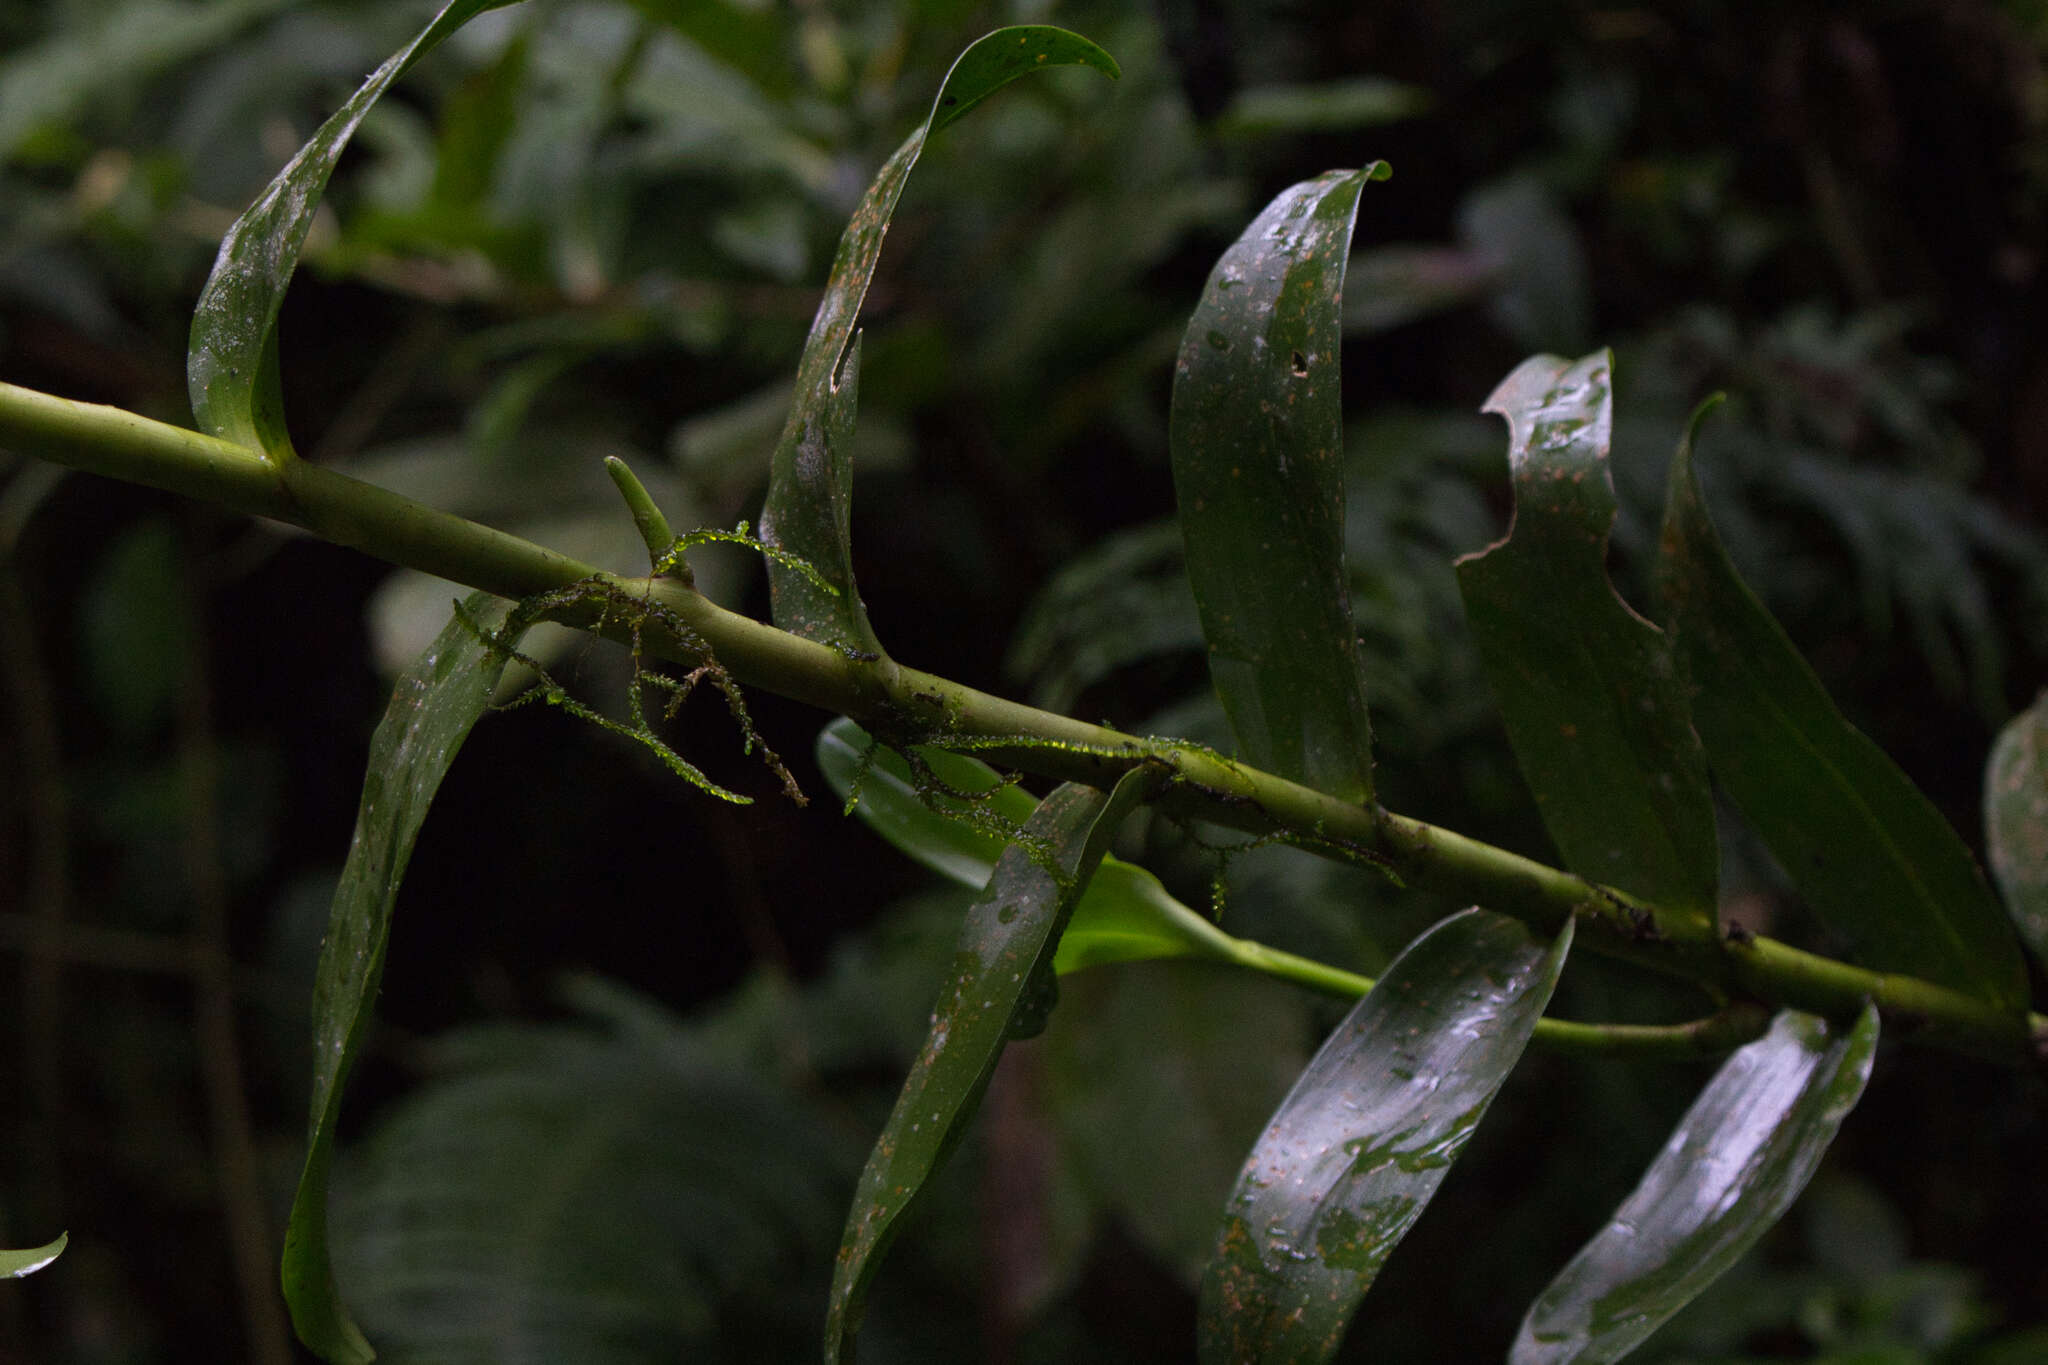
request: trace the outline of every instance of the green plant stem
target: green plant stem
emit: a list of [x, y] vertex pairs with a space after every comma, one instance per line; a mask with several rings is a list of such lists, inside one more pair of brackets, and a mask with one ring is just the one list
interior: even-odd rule
[[[1963, 993], [1912, 978], [1866, 971], [1757, 936], [1732, 937], [1519, 855], [1372, 806], [1352, 805], [1183, 742], [1134, 736], [1015, 703], [885, 659], [868, 660], [724, 610], [678, 581], [605, 579], [609, 592], [553, 612], [554, 618], [620, 639], [636, 632], [618, 608], [622, 599], [643, 597], [688, 631], [739, 681], [852, 718], [891, 744], [923, 743], [972, 749], [986, 758], [1044, 776], [1107, 788], [1134, 765], [1155, 765], [1169, 778], [1158, 805], [1175, 816], [1287, 839], [1330, 856], [1374, 864], [1406, 883], [1486, 905], [1551, 933], [1574, 917], [1580, 943], [1697, 982], [1717, 998], [1756, 1000], [1846, 1019], [1871, 1000], [1885, 1017], [1888, 1036], [1907, 1036], [2015, 1064], [2048, 1062], [2048, 1016], [2007, 1013]], [[598, 576], [592, 566], [302, 460], [275, 466], [254, 450], [125, 412], [0, 384], [0, 446], [79, 469], [175, 492], [295, 526], [341, 545], [513, 599], [563, 589]], [[667, 635], [652, 617], [639, 628], [646, 650], [690, 665], [704, 661], [700, 647]]]

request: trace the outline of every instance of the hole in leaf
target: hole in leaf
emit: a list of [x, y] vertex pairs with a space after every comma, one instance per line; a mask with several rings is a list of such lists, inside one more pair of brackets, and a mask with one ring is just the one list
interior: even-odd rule
[[1306, 378], [1308, 374], [1308, 361], [1302, 352], [1296, 350], [1291, 353], [1291, 367], [1293, 375], [1297, 378]]

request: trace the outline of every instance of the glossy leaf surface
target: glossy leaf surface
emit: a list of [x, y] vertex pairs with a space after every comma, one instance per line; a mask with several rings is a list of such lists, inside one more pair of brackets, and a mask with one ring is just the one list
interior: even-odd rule
[[507, 656], [485, 645], [460, 615], [484, 630], [501, 629], [510, 607], [484, 593], [473, 594], [426, 652], [398, 680], [384, 716], [375, 730], [352, 842], [335, 896], [314, 983], [312, 1100], [308, 1151], [291, 1211], [283, 1259], [284, 1291], [299, 1339], [329, 1362], [366, 1362], [374, 1355], [339, 1300], [330, 1259], [328, 1232], [328, 1178], [343, 1085], [372, 1023], [371, 1008], [382, 972], [393, 905], [417, 835], [436, 791], [470, 730], [487, 708]]
[[819, 580], [785, 564], [769, 563], [774, 621], [781, 629], [862, 654], [883, 653], [855, 588], [850, 541], [851, 441], [855, 422], [858, 369], [857, 320], [902, 189], [930, 134], [954, 121], [998, 89], [1027, 72], [1060, 65], [1088, 65], [1113, 77], [1120, 71], [1108, 53], [1081, 36], [1052, 26], [1032, 25], [996, 30], [964, 50], [945, 79], [925, 124], [910, 135], [879, 171], [844, 232], [799, 364], [794, 403], [772, 458], [769, 490], [759, 526], [762, 539], [809, 563]]
[[835, 1268], [824, 1335], [827, 1363], [849, 1359], [869, 1286], [902, 1216], [964, 1131], [1008, 1040], [1041, 1030], [1056, 987], [1051, 958], [1063, 926], [1121, 819], [1142, 799], [1148, 778], [1133, 772], [1109, 795], [1074, 784], [1063, 785], [1042, 802], [1026, 826], [1025, 837], [1043, 842], [1040, 850], [1013, 843], [998, 860], [987, 886], [966, 913], [950, 971], [932, 1013], [930, 1030], [859, 1180]]
[[276, 335], [279, 310], [325, 186], [348, 143], [373, 104], [395, 80], [471, 17], [516, 0], [450, 0], [410, 44], [382, 64], [341, 108], [328, 119], [227, 232], [195, 309], [186, 368], [190, 400], [201, 430], [263, 452], [275, 461], [293, 456], [283, 418]]
[[1706, 763], [1664, 633], [1630, 609], [1609, 583], [1605, 558], [1617, 507], [1608, 462], [1612, 425], [1611, 358], [1604, 350], [1574, 362], [1550, 356], [1531, 357], [1502, 382], [1483, 407], [1508, 419], [1515, 512], [1508, 537], [1456, 566], [1466, 612], [1517, 758], [1550, 833], [1571, 871], [1708, 921], [1714, 913], [1718, 854]]
[[2048, 692], [2044, 692], [2029, 709], [2014, 718], [1997, 737], [1987, 769], [1984, 802], [1988, 860], [2004, 897], [2010, 917], [2038, 961], [2048, 966]]
[[52, 1241], [36, 1248], [0, 1250], [0, 1278], [21, 1278], [47, 1267], [60, 1256], [68, 1244], [68, 1233], [61, 1233]]
[[[897, 848], [930, 869], [957, 882], [978, 888], [984, 886], [1008, 843], [992, 829], [967, 822], [969, 804], [935, 792], [936, 810], [920, 796], [908, 764], [893, 750], [877, 747], [864, 775], [860, 770], [871, 741], [855, 722], [841, 717], [822, 730], [816, 748], [821, 771], [843, 800], [859, 782], [856, 815]], [[1076, 906], [1059, 944], [1054, 967], [1062, 974], [1089, 966], [1164, 957], [1195, 956], [1234, 961], [1246, 946], [1170, 894], [1152, 872], [1105, 855]], [[935, 749], [920, 749], [920, 756], [939, 780], [955, 791], [991, 794], [979, 805], [987, 815], [1017, 828], [1026, 825], [1039, 805], [1036, 799], [977, 760]]]
[[1723, 1273], [1786, 1212], [1807, 1183], [1868, 1080], [1879, 1031], [1877, 1011], [1867, 1005], [1853, 1028], [1832, 1028], [1817, 1016], [1781, 1011], [1767, 1035], [1730, 1055], [1688, 1111], [1646, 1174], [1609, 1223], [1544, 1291], [1527, 1315], [1511, 1356], [1511, 1365], [1619, 1360]]
[[1337, 1351], [1353, 1313], [1393, 1248], [1416, 1221], [1520, 1056], [1556, 983], [1571, 939], [1570, 925], [1547, 946], [1519, 921], [1474, 908], [1439, 923], [1407, 948], [1319, 1050], [1271, 1121], [1239, 1174], [1202, 1287], [1199, 1347], [1203, 1365], [1270, 1365], [1327, 1361]]
[[1208, 648], [1211, 675], [1245, 761], [1352, 802], [1372, 796], [1371, 729], [1343, 563], [1344, 505], [1339, 359], [1341, 291], [1359, 195], [1366, 180], [1386, 177], [1383, 162], [1362, 171], [1332, 171], [1280, 193], [1219, 259], [1183, 336], [1173, 383], [1170, 432], [1174, 478], [1189, 575]]
[[2014, 937], [1971, 855], [1938, 811], [1883, 752], [1843, 717], [1791, 641], [1737, 574], [1714, 530], [1692, 467], [1692, 451], [1701, 409], [1671, 468], [1657, 577], [1675, 653], [1694, 690], [1693, 715], [1716, 778], [1741, 809], [1817, 915], [1850, 943], [1863, 966], [1925, 978], [2018, 1011], [2027, 1000], [2024, 966]]

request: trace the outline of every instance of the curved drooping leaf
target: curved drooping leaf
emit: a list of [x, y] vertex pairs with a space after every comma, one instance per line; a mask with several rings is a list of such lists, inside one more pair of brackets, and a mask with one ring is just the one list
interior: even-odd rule
[[[840, 717], [820, 732], [816, 755], [825, 778], [844, 800], [858, 791], [857, 815], [895, 847], [942, 876], [977, 889], [985, 885], [1008, 844], [989, 819], [1021, 829], [1040, 804], [1032, 795], [973, 758], [928, 748], [917, 751], [934, 776], [953, 791], [988, 794], [970, 805], [937, 790], [927, 805], [903, 756], [883, 746], [870, 751], [871, 739], [854, 721]], [[1087, 966], [1164, 957], [1197, 956], [1234, 962], [1247, 946], [1172, 896], [1150, 871], [1105, 855], [1075, 907], [1059, 943], [1054, 966], [1061, 975]], [[974, 806], [982, 810], [978, 823], [969, 823]]]
[[517, 0], [450, 0], [411, 43], [382, 64], [338, 111], [328, 119], [227, 232], [196, 307], [189, 342], [187, 373], [190, 400], [199, 426], [208, 433], [260, 451], [275, 462], [293, 457], [283, 418], [275, 336], [279, 310], [325, 186], [350, 139], [373, 104], [393, 81], [476, 14]]
[[1880, 1029], [1876, 1008], [1867, 1005], [1853, 1027], [1833, 1028], [1815, 1016], [1782, 1010], [1767, 1035], [1731, 1054], [1691, 1107], [1645, 1175], [1608, 1224], [1543, 1292], [1526, 1316], [1510, 1359], [1512, 1365], [1574, 1362], [1589, 1365], [1621, 1359], [1723, 1273], [1783, 1215], [1804, 1188], [1868, 1080]]
[[1715, 777], [1745, 814], [1818, 917], [1850, 942], [1858, 961], [1871, 968], [1922, 977], [2019, 1012], [2026, 1003], [2025, 969], [2013, 934], [1969, 852], [1935, 807], [1883, 752], [1842, 716], [1796, 648], [1735, 571], [1713, 528], [1692, 467], [1692, 450], [1704, 406], [1681, 443], [1671, 470], [1656, 580], [1677, 659], [1694, 690], [1692, 713]]
[[760, 523], [761, 538], [807, 562], [819, 578], [771, 560], [768, 566], [774, 622], [784, 630], [861, 654], [883, 654], [857, 592], [852, 568], [850, 532], [851, 440], [855, 422], [858, 363], [857, 320], [901, 191], [929, 136], [960, 117], [999, 88], [1031, 71], [1059, 65], [1087, 65], [1116, 78], [1120, 73], [1113, 57], [1089, 40], [1055, 26], [1031, 25], [996, 30], [964, 49], [948, 73], [925, 124], [911, 134], [880, 170], [846, 228], [799, 364], [794, 403], [773, 455], [769, 490]]
[[52, 1241], [36, 1248], [0, 1250], [0, 1278], [20, 1278], [45, 1268], [60, 1256], [68, 1244], [68, 1233], [61, 1233]]
[[1351, 233], [1363, 184], [1388, 175], [1383, 162], [1359, 171], [1332, 171], [1280, 193], [1220, 258], [1184, 334], [1173, 383], [1170, 429], [1173, 471], [1189, 575], [1208, 646], [1211, 676], [1246, 761], [1351, 802], [1372, 796], [1371, 728], [1342, 558], [1344, 505], [1339, 363], [1340, 299]]
[[1984, 802], [1987, 850], [1992, 872], [2003, 892], [2008, 913], [2037, 960], [2048, 966], [2048, 692], [2044, 692], [2029, 709], [2013, 719], [1997, 738], [1986, 773]]
[[384, 715], [374, 733], [354, 834], [330, 914], [313, 990], [314, 1063], [308, 1152], [293, 1202], [282, 1264], [284, 1291], [299, 1338], [325, 1360], [355, 1365], [375, 1355], [341, 1304], [331, 1265], [328, 1234], [328, 1177], [343, 1085], [371, 1025], [371, 1007], [382, 972], [393, 904], [416, 838], [437, 789], [472, 727], [486, 709], [508, 656], [478, 637], [502, 628], [510, 606], [482, 592], [469, 597], [437, 639], [398, 680]]
[[[853, 721], [843, 718], [830, 723], [820, 735], [816, 753], [825, 778], [844, 799], [859, 791], [855, 812], [890, 843], [927, 867], [965, 886], [984, 887], [1007, 843], [988, 823], [989, 817], [1012, 828], [1025, 826], [1039, 803], [976, 759], [935, 749], [917, 750], [935, 778], [956, 792], [988, 793], [976, 802], [979, 824], [971, 822], [969, 804], [935, 790], [928, 805], [902, 756], [879, 747], [861, 771], [870, 740]], [[1174, 957], [1192, 957], [1228, 963], [1348, 1000], [1371, 990], [1371, 978], [1230, 934], [1177, 898], [1148, 869], [1105, 855], [1072, 912], [1054, 958], [1055, 973], [1064, 975], [1090, 967]]]
[[1249, 1156], [1228, 1203], [1202, 1288], [1199, 1346], [1203, 1365], [1273, 1365], [1326, 1361], [1337, 1351], [1354, 1311], [1396, 1243], [1412, 1227], [1521, 1055], [1560, 973], [1571, 938], [1570, 924], [1547, 946], [1520, 922], [1475, 907], [1441, 922], [1410, 945], [1319, 1050]]
[[1718, 861], [1712, 802], [1705, 761], [1665, 634], [1619, 598], [1606, 575], [1606, 552], [1617, 508], [1608, 462], [1612, 423], [1611, 356], [1603, 350], [1575, 362], [1547, 355], [1529, 358], [1499, 385], [1482, 409], [1508, 420], [1515, 509], [1508, 537], [1456, 565], [1469, 623], [1519, 762], [1551, 835], [1571, 870], [1709, 923], [1714, 913]]
[[1109, 794], [1074, 784], [1063, 785], [1042, 802], [1024, 829], [1027, 838], [1043, 842], [1039, 850], [1017, 842], [1004, 851], [985, 889], [966, 913], [950, 974], [934, 1008], [930, 1030], [859, 1180], [835, 1268], [824, 1335], [827, 1365], [850, 1359], [868, 1288], [904, 1213], [966, 1128], [1007, 1041], [1040, 1031], [1057, 989], [1051, 960], [1061, 931], [1123, 816], [1144, 798], [1150, 777], [1133, 771]]

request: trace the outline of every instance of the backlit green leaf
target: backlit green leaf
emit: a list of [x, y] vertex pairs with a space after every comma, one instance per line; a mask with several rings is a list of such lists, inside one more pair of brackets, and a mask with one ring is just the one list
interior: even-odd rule
[[1149, 778], [1133, 772], [1109, 795], [1074, 784], [1063, 785], [1042, 803], [1024, 831], [1041, 849], [1016, 842], [1001, 856], [986, 888], [967, 911], [950, 972], [932, 1013], [930, 1031], [859, 1180], [836, 1265], [824, 1334], [827, 1365], [850, 1358], [867, 1291], [903, 1214], [962, 1134], [1009, 1039], [1041, 1029], [1056, 988], [1051, 959], [1063, 926], [1121, 819], [1143, 798]]
[[1606, 1226], [1540, 1296], [1524, 1320], [1510, 1365], [1618, 1361], [1723, 1273], [1784, 1214], [1807, 1183], [1869, 1078], [1879, 1030], [1876, 1009], [1866, 1006], [1853, 1028], [1833, 1028], [1817, 1017], [1784, 1010], [1768, 1034], [1731, 1055], [1689, 1110], [1643, 1178]]
[[61, 1233], [52, 1241], [36, 1248], [0, 1250], [0, 1278], [20, 1278], [45, 1268], [57, 1259], [68, 1245], [68, 1233]]
[[283, 419], [276, 335], [279, 310], [326, 184], [350, 139], [373, 104], [398, 77], [476, 14], [517, 0], [451, 0], [410, 44], [386, 61], [316, 133], [227, 232], [195, 310], [187, 360], [188, 389], [200, 429], [285, 461], [294, 455]]
[[2048, 692], [2044, 692], [2029, 709], [2013, 719], [1999, 735], [1987, 769], [1984, 800], [1988, 858], [2012, 920], [2039, 961], [2048, 965]]
[[1494, 392], [1483, 409], [1508, 419], [1515, 509], [1509, 537], [1456, 566], [1467, 616], [1524, 776], [1567, 866], [1579, 874], [1710, 922], [1716, 905], [1717, 847], [1706, 765], [1664, 633], [1630, 609], [1608, 581], [1605, 556], [1617, 509], [1608, 463], [1612, 424], [1611, 357], [1604, 350], [1575, 362], [1544, 355], [1525, 361]]
[[799, 365], [794, 403], [773, 455], [769, 490], [759, 526], [762, 538], [807, 562], [818, 578], [771, 560], [769, 567], [774, 622], [784, 630], [859, 653], [879, 656], [883, 651], [857, 594], [852, 566], [850, 532], [851, 442], [856, 412], [859, 345], [856, 323], [901, 191], [930, 134], [954, 121], [999, 88], [1027, 72], [1057, 65], [1085, 64], [1114, 77], [1120, 73], [1112, 57], [1087, 39], [1056, 27], [1033, 25], [996, 30], [964, 50], [944, 81], [926, 123], [910, 135], [878, 173], [845, 229]]
[[1693, 715], [1715, 777], [1744, 813], [1817, 915], [1850, 942], [1859, 961], [1873, 969], [1916, 975], [2018, 1011], [2027, 1001], [2024, 967], [2014, 936], [1969, 852], [1937, 810], [1884, 753], [1843, 717], [1792, 643], [1739, 576], [1719, 542], [1692, 469], [1692, 451], [1702, 407], [1671, 468], [1657, 581], [1677, 659], [1694, 690]]
[[1386, 177], [1383, 162], [1361, 171], [1333, 171], [1293, 186], [1274, 199], [1218, 261], [1183, 337], [1173, 385], [1170, 432], [1174, 476], [1188, 569], [1208, 647], [1211, 676], [1246, 761], [1352, 802], [1371, 799], [1371, 730], [1342, 558], [1344, 503], [1339, 365], [1340, 297], [1359, 194], [1366, 180]]
[[1443, 921], [1411, 944], [1325, 1043], [1274, 1116], [1239, 1175], [1202, 1288], [1199, 1345], [1203, 1365], [1278, 1365], [1329, 1360], [1342, 1342], [1346, 1325], [1393, 1248], [1415, 1222], [1521, 1055], [1554, 986], [1571, 940], [1570, 924], [1547, 946], [1520, 922], [1475, 907]]
[[284, 1291], [299, 1339], [329, 1362], [368, 1362], [374, 1354], [340, 1302], [330, 1260], [328, 1233], [328, 1177], [343, 1084], [372, 1023], [371, 1010], [384, 962], [393, 905], [417, 835], [436, 791], [468, 733], [488, 705], [507, 656], [479, 639], [475, 629], [494, 631], [503, 626], [509, 607], [486, 594], [473, 594], [425, 653], [400, 678], [374, 735], [354, 835], [335, 896], [312, 995], [314, 1064], [308, 1152], [293, 1203], [283, 1258]]

